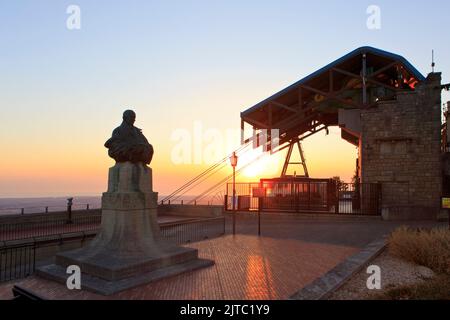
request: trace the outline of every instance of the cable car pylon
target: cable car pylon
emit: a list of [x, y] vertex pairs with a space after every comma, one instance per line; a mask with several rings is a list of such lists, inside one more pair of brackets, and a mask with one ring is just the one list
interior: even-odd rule
[[[294, 139], [290, 141], [290, 142], [282, 170], [281, 175], [282, 178], [289, 177], [287, 174], [288, 169], [290, 165], [294, 165], [301, 166], [302, 169], [304, 173], [303, 175], [297, 175], [295, 170], [294, 172], [294, 176], [299, 177], [304, 177], [309, 178], [309, 175], [303, 150], [301, 143], [299, 139]], [[299, 153], [300, 157], [300, 161], [298, 162], [291, 162], [292, 154], [293, 151], [295, 146], [297, 146]]]

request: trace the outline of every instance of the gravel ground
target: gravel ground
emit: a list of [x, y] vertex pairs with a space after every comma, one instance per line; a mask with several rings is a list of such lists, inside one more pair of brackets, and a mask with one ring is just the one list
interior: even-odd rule
[[433, 272], [428, 268], [414, 264], [392, 256], [386, 250], [368, 265], [376, 265], [380, 267], [381, 271], [381, 290], [368, 290], [366, 283], [370, 274], [366, 273], [367, 267], [366, 266], [346, 283], [329, 297], [330, 300], [364, 300], [371, 299], [372, 295], [400, 285], [409, 285], [425, 281], [425, 279], [433, 276]]

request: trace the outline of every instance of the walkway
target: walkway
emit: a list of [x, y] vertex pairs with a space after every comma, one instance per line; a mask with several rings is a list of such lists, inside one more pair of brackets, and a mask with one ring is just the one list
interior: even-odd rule
[[[70, 291], [63, 285], [52, 282], [33, 276], [19, 282], [22, 286], [51, 299], [200, 299], [286, 299], [298, 290], [333, 267], [348, 256], [356, 252], [356, 248], [332, 245], [310, 243], [285, 239], [277, 239], [244, 235], [228, 235], [223, 237], [196, 243], [188, 246], [198, 249], [200, 257], [216, 260], [214, 266], [152, 283], [122, 292], [109, 297], [105, 297], [85, 291]], [[10, 296], [9, 291], [2, 293], [6, 295]]]
[[[108, 297], [104, 297], [84, 291], [68, 291], [64, 286], [33, 276], [18, 282], [25, 287], [53, 299], [207, 299], [286, 299], [303, 287], [335, 266], [349, 256], [357, 252], [368, 243], [405, 223], [384, 221], [374, 218], [303, 216], [299, 217], [291, 216], [263, 215], [261, 225], [262, 237], [257, 237], [257, 222], [256, 215], [240, 215], [237, 219], [237, 236], [231, 235], [231, 218], [227, 217], [227, 236], [187, 245], [198, 249], [200, 257], [216, 260], [215, 266], [155, 282]], [[11, 288], [13, 283], [0, 285], [0, 299], [7, 299], [11, 297]], [[432, 227], [440, 224], [433, 222], [410, 222], [411, 227]]]

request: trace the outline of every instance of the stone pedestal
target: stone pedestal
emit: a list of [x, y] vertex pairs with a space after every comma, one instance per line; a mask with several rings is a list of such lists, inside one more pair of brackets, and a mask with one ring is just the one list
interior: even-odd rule
[[82, 248], [57, 254], [54, 264], [38, 268], [37, 275], [65, 283], [67, 279], [66, 268], [70, 265], [78, 265], [82, 271], [81, 283], [82, 287], [101, 294], [110, 294], [166, 277], [208, 266], [213, 265], [214, 261], [199, 259], [197, 249], [179, 247], [162, 238], [157, 220], [157, 193], [152, 191], [152, 172], [150, 168], [142, 164], [135, 164], [126, 162], [117, 164], [109, 170], [108, 189], [102, 196], [102, 219], [100, 231], [90, 244]]

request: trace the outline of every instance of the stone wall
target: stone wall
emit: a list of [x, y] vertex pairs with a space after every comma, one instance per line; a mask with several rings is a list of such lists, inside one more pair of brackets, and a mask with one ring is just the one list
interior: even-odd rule
[[440, 87], [441, 79], [441, 73], [435, 73], [429, 75], [425, 82], [419, 85], [414, 92], [402, 92], [398, 94], [396, 100], [380, 102], [378, 106], [361, 112], [362, 131], [360, 164], [362, 183], [382, 183], [382, 212], [385, 219], [435, 219], [439, 210], [442, 185], [441, 156], [440, 148], [441, 144], [441, 91]]

